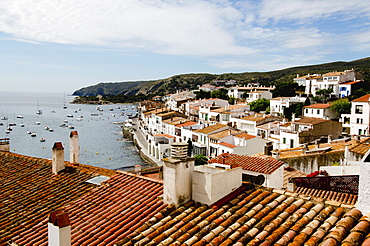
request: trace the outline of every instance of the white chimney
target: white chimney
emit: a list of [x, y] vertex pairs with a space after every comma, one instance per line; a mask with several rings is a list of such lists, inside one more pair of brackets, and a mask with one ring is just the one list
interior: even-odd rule
[[48, 230], [48, 245], [51, 246], [70, 246], [71, 244], [71, 229], [70, 222], [68, 214], [61, 211], [55, 211], [50, 213], [49, 217]]
[[370, 198], [370, 149], [364, 156], [360, 164], [359, 180], [358, 195], [358, 200], [356, 204], [356, 208], [358, 208], [363, 214], [370, 213], [370, 208], [369, 204]]
[[175, 142], [171, 144], [171, 157], [163, 159], [164, 163], [163, 168], [164, 195], [164, 202], [168, 204], [174, 204], [176, 207], [192, 199], [192, 175], [194, 167], [194, 158], [188, 158], [187, 153], [188, 144], [184, 142]]
[[53, 147], [52, 150], [52, 172], [55, 174], [59, 174], [57, 173], [65, 168], [64, 163], [64, 150], [63, 146], [61, 142], [55, 142]]
[[79, 143], [78, 132], [76, 131], [72, 131], [70, 134], [70, 162], [73, 163], [79, 163], [79, 149], [80, 151]]

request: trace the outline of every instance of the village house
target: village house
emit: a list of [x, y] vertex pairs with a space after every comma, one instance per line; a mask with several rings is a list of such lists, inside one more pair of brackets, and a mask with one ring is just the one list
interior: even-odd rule
[[307, 98], [303, 97], [296, 96], [294, 97], [278, 97], [270, 99], [270, 114], [274, 116], [286, 115], [285, 114], [285, 109], [289, 108], [293, 105], [300, 103], [305, 103], [305, 102]]
[[268, 115], [264, 114], [253, 114], [255, 115], [251, 115], [243, 117], [239, 119], [232, 119], [233, 123], [233, 127], [234, 126], [238, 129], [245, 131], [249, 134], [253, 135], [257, 135], [258, 134], [256, 126], [266, 123], [271, 122], [282, 119], [282, 118], [275, 116]]
[[[357, 73], [353, 70], [346, 70], [342, 72], [336, 72], [338, 71], [327, 73], [322, 75], [318, 74], [304, 76], [295, 78], [294, 81], [301, 85], [305, 85], [305, 94], [310, 95], [317, 96], [317, 90], [330, 89], [334, 91], [330, 95], [335, 97], [339, 97], [343, 96], [344, 91], [341, 92], [340, 88], [340, 85], [348, 82], [355, 81], [363, 76]], [[341, 88], [347, 88], [345, 85]], [[350, 95], [350, 93], [347, 95], [346, 96]]]
[[352, 95], [354, 91], [359, 90], [357, 89], [363, 88], [366, 83], [362, 80], [355, 80], [353, 81], [348, 82], [340, 84], [339, 85], [339, 91], [340, 95], [339, 96], [340, 98], [347, 97], [350, 95]]
[[368, 94], [356, 99], [351, 102], [351, 114], [341, 114], [341, 121], [343, 124], [343, 132], [352, 135], [365, 135], [365, 136], [369, 134], [370, 114], [370, 94]]
[[[245, 98], [244, 94], [245, 96], [246, 94], [251, 92], [258, 91], [270, 92], [270, 94], [258, 94], [256, 97], [259, 95], [266, 95], [268, 96], [273, 94], [271, 92], [276, 88], [274, 87], [268, 87], [257, 85], [248, 84], [247, 86], [243, 87], [238, 86], [234, 87], [231, 87], [228, 91], [228, 96], [231, 97], [235, 98], [240, 99], [244, 97]], [[269, 99], [270, 99], [273, 97], [271, 96]]]
[[303, 116], [306, 117], [311, 117], [325, 119], [333, 120], [334, 119], [338, 119], [339, 116], [338, 115], [335, 111], [331, 109], [331, 105], [329, 104], [319, 103], [303, 107]]

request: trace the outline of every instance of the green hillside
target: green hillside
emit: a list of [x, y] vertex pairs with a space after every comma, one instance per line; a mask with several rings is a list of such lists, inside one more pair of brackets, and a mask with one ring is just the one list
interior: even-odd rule
[[224, 79], [228, 80], [232, 79], [237, 81], [238, 85], [244, 85], [257, 82], [265, 86], [283, 84], [288, 82], [292, 82], [297, 75], [317, 74], [321, 74], [334, 71], [341, 71], [353, 69], [362, 74], [365, 81], [370, 81], [370, 58], [361, 59], [349, 62], [334, 62], [317, 65], [294, 67], [281, 70], [266, 72], [227, 73], [218, 75], [210, 74], [185, 74], [173, 76], [169, 78], [159, 80], [147, 81], [119, 82], [100, 83], [96, 85], [85, 87], [75, 91], [72, 95], [80, 96], [113, 95], [123, 95], [132, 96], [142, 94], [146, 95], [150, 94], [157, 95], [164, 95], [170, 93], [174, 93], [178, 90], [187, 89], [196, 89], [200, 85], [211, 82], [217, 79], [219, 80]]

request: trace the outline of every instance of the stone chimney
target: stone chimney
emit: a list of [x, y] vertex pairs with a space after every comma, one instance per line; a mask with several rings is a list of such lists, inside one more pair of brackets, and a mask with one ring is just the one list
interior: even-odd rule
[[79, 143], [78, 132], [76, 131], [71, 131], [69, 138], [70, 136], [70, 162], [73, 163], [79, 163], [79, 149], [80, 151]]
[[164, 197], [164, 202], [168, 204], [174, 204], [175, 206], [179, 206], [184, 203], [192, 199], [192, 175], [194, 168], [194, 158], [187, 157], [187, 152], [188, 144], [184, 142], [175, 142], [171, 144], [171, 157], [162, 159], [164, 163], [163, 168]]
[[63, 146], [61, 142], [55, 142], [53, 147], [52, 150], [52, 172], [55, 174], [59, 174], [57, 173], [65, 168], [64, 161], [64, 150]]
[[2, 151], [9, 152], [10, 150], [10, 139], [8, 138], [2, 138], [4, 139], [0, 139], [0, 151]]
[[272, 149], [273, 151], [273, 146], [272, 142], [266, 142], [265, 146], [264, 147], [264, 155], [271, 155]]
[[48, 228], [48, 245], [51, 246], [70, 246], [71, 244], [71, 229], [70, 222], [68, 214], [61, 211], [55, 211], [50, 213], [49, 217]]

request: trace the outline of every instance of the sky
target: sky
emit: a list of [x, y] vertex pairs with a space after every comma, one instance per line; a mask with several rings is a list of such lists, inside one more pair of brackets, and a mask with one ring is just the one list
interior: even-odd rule
[[137, 81], [163, 79], [174, 75], [192, 73], [208, 73], [212, 74], [271, 71], [290, 67], [310, 65], [338, 61], [352, 61], [370, 56], [370, 0], [239, 0], [0, 0], [0, 91], [63, 92], [71, 94], [78, 89], [103, 82]]

